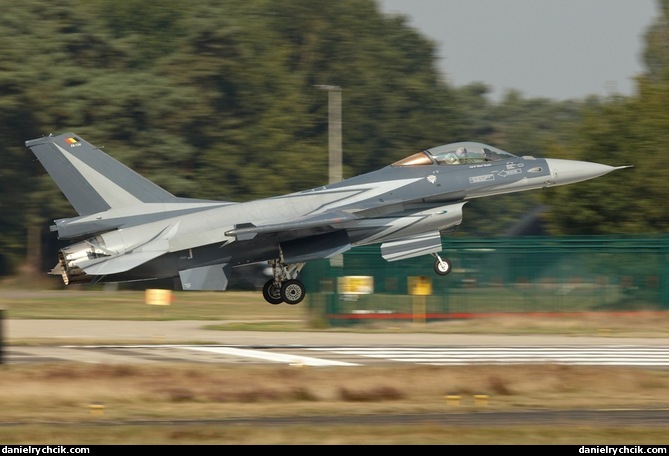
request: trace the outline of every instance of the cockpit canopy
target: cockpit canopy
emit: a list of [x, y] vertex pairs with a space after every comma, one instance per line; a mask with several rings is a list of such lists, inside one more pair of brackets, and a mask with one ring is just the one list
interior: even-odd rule
[[390, 166], [413, 166], [436, 165], [452, 165], [482, 163], [501, 160], [509, 160], [518, 158], [517, 156], [497, 148], [485, 144], [474, 142], [457, 142], [428, 149], [405, 158], [394, 163]]

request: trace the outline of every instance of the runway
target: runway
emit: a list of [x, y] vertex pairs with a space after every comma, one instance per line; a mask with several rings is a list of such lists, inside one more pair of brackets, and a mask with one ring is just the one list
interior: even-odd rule
[[[274, 332], [236, 331], [211, 331], [205, 327], [218, 322], [202, 321], [95, 321], [70, 320], [7, 320], [3, 329], [5, 344], [2, 362], [8, 365], [45, 363], [143, 364], [172, 363], [253, 365], [262, 364], [309, 366], [332, 366], [359, 369], [369, 366], [414, 364], [448, 366], [471, 364], [514, 364], [557, 363], [564, 364], [634, 366], [656, 369], [669, 369], [669, 343], [666, 339], [595, 337], [424, 334], [414, 333]], [[669, 408], [575, 410], [449, 411], [444, 413], [390, 414], [373, 414], [357, 416], [307, 416], [238, 418], [209, 420], [123, 421], [105, 424], [109, 426], [190, 424], [201, 425], [268, 426], [366, 424], [442, 424], [450, 426], [510, 426], [555, 425], [630, 426], [666, 426], [669, 421]]]
[[419, 347], [415, 348], [393, 347], [295, 346], [287, 345], [265, 346], [181, 345], [155, 344], [151, 345], [57, 345], [26, 347], [9, 347], [5, 354], [5, 364], [17, 364], [69, 362], [119, 364], [184, 362], [197, 363], [249, 364], [280, 364], [310, 366], [342, 366], [357, 367], [392, 363], [451, 366], [475, 364], [529, 364], [544, 363], [586, 365], [631, 366], [669, 369], [669, 347], [617, 346], [577, 346], [563, 347], [545, 346], [535, 347], [521, 346], [499, 347]]
[[60, 320], [8, 320], [5, 324], [5, 346], [3, 360], [6, 365], [44, 362], [123, 363], [153, 363], [176, 362], [248, 364], [290, 364], [310, 366], [360, 366], [400, 363], [434, 365], [560, 363], [564, 364], [634, 366], [665, 369], [669, 367], [669, 344], [665, 339], [551, 336], [467, 335], [412, 333], [277, 332], [236, 331], [213, 331], [205, 328], [217, 322], [189, 321], [107, 321]]

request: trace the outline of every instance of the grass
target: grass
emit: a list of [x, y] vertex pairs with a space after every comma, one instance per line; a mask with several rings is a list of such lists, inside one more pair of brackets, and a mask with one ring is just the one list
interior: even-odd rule
[[[307, 425], [265, 426], [206, 422], [231, 417], [247, 417], [425, 413], [500, 410], [548, 409], [669, 408], [669, 371], [636, 368], [547, 365], [487, 366], [367, 366], [363, 368], [180, 364], [114, 365], [56, 364], [2, 366], [0, 373], [0, 440], [5, 444], [481, 444], [667, 444], [666, 427], [614, 427], [601, 424], [508, 426], [372, 425]], [[549, 317], [496, 315], [420, 325], [390, 321], [339, 328], [314, 328], [308, 302], [295, 306], [266, 304], [258, 292], [175, 292], [170, 306], [147, 306], [144, 292], [73, 289], [63, 290], [0, 290], [0, 304], [7, 318], [48, 319], [203, 320], [213, 330], [409, 332], [421, 331], [448, 334], [555, 334], [666, 338], [669, 334], [669, 316], [658, 311], [623, 315], [599, 313]], [[490, 398], [482, 409], [473, 398], [480, 393]], [[455, 394], [462, 399], [457, 407], [450, 406], [446, 398]]]
[[66, 290], [40, 290], [34, 291], [12, 290], [3, 290], [0, 299], [0, 307], [5, 309], [9, 318], [32, 319], [92, 319], [115, 320], [221, 320], [262, 321], [304, 319], [305, 308], [298, 306], [273, 306], [266, 303], [259, 292], [173, 292], [171, 304], [162, 306], [146, 304], [146, 294], [142, 291], [109, 291], [99, 290], [89, 291], [75, 288]]
[[86, 424], [82, 425], [54, 426], [34, 425], [20, 428], [0, 428], [0, 440], [5, 444], [127, 445], [135, 444], [146, 445], [385, 445], [599, 445], [655, 445], [666, 446], [666, 428], [627, 427], [623, 432], [618, 427], [561, 426], [501, 426], [484, 428], [460, 426], [449, 427], [437, 424], [406, 424], [390, 426], [361, 426], [357, 425], [315, 426], [304, 425], [270, 428], [264, 426], [238, 425], [229, 426], [176, 424], [168, 426], [139, 425], [110, 428], [103, 426]]
[[211, 330], [276, 331], [318, 331], [395, 333], [400, 332], [424, 332], [450, 334], [556, 334], [578, 336], [647, 337], [661, 338], [669, 337], [669, 311], [555, 313], [551, 314], [489, 314], [485, 317], [457, 319], [419, 324], [409, 321], [379, 320], [329, 328], [311, 307], [309, 299], [298, 305], [271, 305], [265, 302], [260, 292], [235, 291], [221, 292], [173, 292], [170, 305], [163, 306], [147, 305], [144, 291], [110, 291], [73, 288], [65, 290], [37, 290], [33, 291], [4, 289], [0, 295], [0, 308], [5, 308], [5, 318], [24, 319], [83, 319], [106, 320], [199, 320], [208, 323], [206, 327]]
[[[122, 444], [133, 443], [190, 444], [213, 443], [241, 444], [260, 443], [264, 444], [449, 443], [623, 443], [666, 444], [666, 429], [625, 428], [617, 431], [606, 425], [513, 426], [459, 427], [457, 432], [448, 427], [432, 425], [311, 425], [301, 424], [274, 426], [246, 424], [213, 423], [208, 421], [230, 418], [335, 415], [399, 414], [531, 409], [598, 408], [656, 408], [668, 405], [669, 372], [559, 365], [513, 366], [415, 366], [348, 368], [312, 368], [281, 366], [208, 366], [183, 364], [115, 366], [74, 364], [12, 366], [3, 370], [0, 383], [3, 393], [0, 397], [0, 439], [5, 444]], [[454, 394], [462, 399], [456, 406], [446, 400]], [[474, 397], [480, 394], [487, 395], [486, 403], [478, 404]]]

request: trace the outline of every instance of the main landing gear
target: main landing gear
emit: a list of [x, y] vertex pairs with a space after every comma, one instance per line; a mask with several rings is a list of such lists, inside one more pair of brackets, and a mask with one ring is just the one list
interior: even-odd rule
[[271, 260], [274, 278], [266, 282], [263, 287], [262, 291], [264, 299], [271, 304], [275, 304], [286, 303], [292, 305], [297, 304], [303, 300], [306, 293], [305, 288], [303, 283], [297, 279], [297, 276], [306, 263], [300, 263], [289, 265], [280, 262], [280, 260]]

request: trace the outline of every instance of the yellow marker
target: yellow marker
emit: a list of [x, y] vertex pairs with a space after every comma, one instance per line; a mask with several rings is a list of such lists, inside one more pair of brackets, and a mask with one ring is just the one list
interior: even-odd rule
[[450, 405], [455, 406], [459, 406], [460, 404], [460, 396], [458, 395], [448, 395], [446, 396], [447, 404]]
[[171, 290], [159, 289], [147, 289], [145, 292], [145, 300], [146, 304], [153, 305], [162, 305], [160, 306], [170, 305], [171, 300], [172, 298], [171, 294]]
[[90, 414], [93, 415], [103, 415], [104, 413], [104, 409], [105, 407], [103, 403], [99, 402], [92, 402], [89, 407], [90, 409]]
[[480, 394], [474, 396], [475, 402], [475, 404], [480, 406], [484, 406], [488, 404], [488, 395]]

